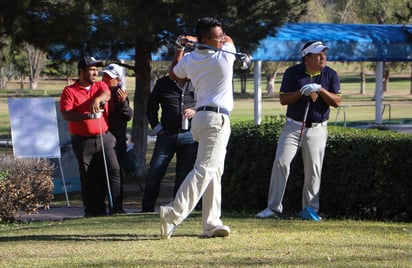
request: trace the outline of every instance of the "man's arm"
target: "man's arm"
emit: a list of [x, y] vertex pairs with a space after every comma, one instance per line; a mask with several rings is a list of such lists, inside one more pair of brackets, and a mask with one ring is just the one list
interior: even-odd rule
[[101, 103], [106, 103], [110, 100], [111, 96], [111, 94], [110, 90], [106, 84], [103, 84], [106, 86], [100, 94], [93, 99], [90, 110], [92, 114], [93, 113], [97, 113], [100, 112], [101, 107]]
[[233, 40], [230, 36], [226, 35], [224, 37], [225, 41], [223, 42], [228, 43], [230, 43], [234, 45], [234, 41]]
[[105, 90], [100, 94], [98, 96], [93, 99], [90, 110], [90, 113], [82, 113], [71, 110], [61, 110], [61, 113], [65, 121], [81, 121], [89, 119], [93, 119], [93, 115], [91, 114], [96, 114], [100, 112], [100, 105], [102, 101], [107, 102], [110, 98], [110, 91], [107, 87], [108, 90]]
[[155, 135], [161, 131], [163, 130], [163, 126], [160, 124], [159, 115], [160, 104], [159, 93], [160, 81], [158, 80], [155, 85], [149, 97], [146, 109], [146, 115], [150, 125], [152, 129], [152, 134]]
[[287, 92], [280, 92], [279, 99], [280, 97], [280, 103], [283, 105], [289, 105], [294, 103], [300, 99], [303, 95], [301, 94], [300, 90], [295, 90], [297, 91]]
[[81, 121], [85, 120], [90, 119], [89, 114], [86, 114], [77, 112], [70, 110], [68, 111], [61, 111], [62, 117], [63, 115], [64, 120], [69, 121]]
[[179, 36], [177, 40], [176, 39], [176, 43], [178, 43], [183, 47], [178, 47], [178, 48], [172, 61], [171, 66], [169, 70], [169, 75], [170, 79], [175, 80], [182, 80], [187, 78], [185, 77], [181, 78], [176, 75], [173, 70], [174, 66], [183, 58], [184, 52], [184, 47], [187, 45], [193, 45], [189, 42], [186, 41], [197, 42], [197, 38], [198, 37], [186, 35], [188, 36]]
[[184, 79], [179, 77], [174, 73], [173, 69], [176, 64], [182, 59], [184, 53], [184, 49], [180, 49], [179, 47], [176, 52], [174, 58], [173, 58], [171, 66], [169, 70], [169, 75], [170, 79], [175, 80], [181, 80]]
[[333, 93], [322, 87], [319, 93], [320, 97], [329, 105], [336, 108], [341, 104], [341, 96], [342, 95]]

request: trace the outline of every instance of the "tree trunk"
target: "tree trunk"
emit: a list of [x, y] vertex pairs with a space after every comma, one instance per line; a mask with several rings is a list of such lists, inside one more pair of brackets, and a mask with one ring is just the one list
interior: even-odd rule
[[275, 94], [275, 83], [277, 74], [277, 70], [276, 72], [271, 72], [266, 74], [266, 89], [267, 95], [271, 96]]
[[240, 73], [241, 90], [241, 93], [246, 93], [246, 89], [247, 75], [247, 71], [245, 70], [241, 70]]
[[43, 51], [39, 49], [28, 43], [25, 43], [24, 46], [28, 57], [29, 63], [29, 88], [32, 89], [37, 89], [39, 77], [41, 72], [43, 68], [46, 57], [46, 53]]
[[146, 164], [147, 140], [148, 122], [146, 116], [146, 110], [148, 98], [150, 94], [151, 60], [151, 50], [144, 46], [137, 46], [135, 49], [136, 53], [135, 58], [135, 84], [134, 109], [132, 124], [132, 128], [131, 141], [134, 145], [133, 150], [135, 150], [138, 162], [138, 170], [135, 171], [135, 175], [139, 178], [143, 178], [147, 175]]
[[66, 77], [66, 81], [67, 85], [69, 85], [73, 84], [73, 79], [71, 75], [69, 74], [67, 74]]
[[361, 82], [360, 89], [360, 94], [362, 94], [362, 95], [366, 93], [366, 81], [365, 66], [364, 68], [365, 64], [364, 62], [361, 62], [360, 65], [361, 72], [360, 73]]
[[25, 78], [23, 74], [21, 74], [20, 77], [20, 89], [23, 90], [24, 88], [24, 82]]
[[2, 73], [6, 72], [4, 67], [0, 67], [0, 89], [6, 89], [7, 83], [8, 79], [7, 81], [7, 76]]

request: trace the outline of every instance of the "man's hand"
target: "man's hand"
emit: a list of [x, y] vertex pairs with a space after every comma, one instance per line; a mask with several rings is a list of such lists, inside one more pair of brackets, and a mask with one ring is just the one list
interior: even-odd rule
[[318, 93], [320, 91], [321, 87], [321, 85], [320, 84], [312, 83], [311, 84], [307, 84], [303, 86], [300, 90], [301, 94], [304, 96], [310, 96], [312, 92], [313, 93]]
[[117, 101], [120, 102], [124, 102], [126, 99], [128, 95], [127, 91], [125, 89], [121, 89], [119, 88], [116, 93], [117, 97]]
[[183, 35], [179, 35], [176, 40], [175, 43], [178, 47], [178, 48], [183, 49], [184, 49], [185, 45], [186, 47], [187, 38]]
[[196, 112], [196, 110], [191, 108], [188, 108], [184, 110], [183, 113], [184, 117], [188, 119], [194, 118], [193, 117]]

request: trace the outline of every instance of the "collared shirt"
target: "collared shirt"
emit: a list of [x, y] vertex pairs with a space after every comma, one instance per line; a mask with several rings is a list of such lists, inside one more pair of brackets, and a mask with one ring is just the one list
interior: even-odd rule
[[[104, 91], [110, 91], [110, 90], [106, 83], [99, 81], [100, 82], [95, 82], [87, 89], [83, 87], [76, 81], [75, 83], [64, 88], [60, 100], [60, 111], [74, 111], [80, 113], [86, 114], [90, 113], [90, 109], [92, 102], [96, 96], [100, 95]], [[108, 129], [108, 106], [106, 102], [104, 111], [100, 119], [88, 119], [80, 121], [69, 121], [68, 124], [69, 131], [72, 135], [87, 136], [96, 135], [106, 132]]]
[[233, 86], [232, 82], [233, 78], [233, 64], [236, 58], [233, 54], [231, 54], [236, 52], [235, 46], [231, 43], [225, 43], [221, 49], [233, 53], [228, 53], [223, 51], [216, 51], [208, 49], [200, 49], [196, 48], [193, 52], [186, 54], [176, 65], [173, 70], [176, 75], [181, 78], [190, 77], [196, 90], [197, 96], [197, 107], [206, 106], [215, 106], [224, 108], [230, 111], [233, 109]]
[[[303, 85], [311, 83], [316, 83], [321, 85], [330, 92], [337, 94], [340, 94], [340, 82], [337, 73], [332, 68], [325, 66], [319, 73], [312, 76], [306, 73], [305, 66], [302, 62], [289, 68], [285, 71], [280, 90], [280, 94], [300, 90]], [[309, 123], [323, 122], [329, 119], [330, 107], [320, 96], [314, 103], [311, 103], [309, 111], [306, 120]], [[306, 105], [308, 100], [303, 97], [294, 103], [287, 106], [286, 116], [297, 121], [303, 121]]]
[[[165, 76], [157, 80], [157, 81], [149, 97], [146, 114], [149, 122], [155, 134], [162, 130], [173, 132], [181, 130], [182, 120], [182, 113], [184, 109], [190, 108], [194, 109], [196, 105], [195, 96], [195, 90], [191, 82], [186, 82], [184, 86], [180, 88], [175, 81], [171, 80], [169, 76]], [[161, 108], [161, 116], [159, 120], [159, 111]]]

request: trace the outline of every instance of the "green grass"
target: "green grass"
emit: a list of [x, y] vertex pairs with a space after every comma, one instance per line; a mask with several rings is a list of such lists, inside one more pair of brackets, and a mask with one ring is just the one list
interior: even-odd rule
[[324, 220], [320, 222], [312, 222], [299, 220], [277, 221], [272, 219], [259, 220], [250, 215], [223, 215], [223, 221], [233, 229], [231, 235], [226, 238], [202, 239], [197, 236], [201, 233], [200, 214], [195, 212], [181, 224], [170, 240], [159, 240], [159, 221], [158, 214], [133, 214], [121, 216], [70, 220], [59, 222], [37, 222], [26, 224], [0, 225], [0, 251], [1, 267], [182, 267], [362, 267], [411, 267], [412, 251], [412, 225], [404, 223], [369, 222], [346, 220]]

